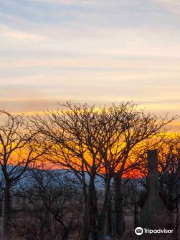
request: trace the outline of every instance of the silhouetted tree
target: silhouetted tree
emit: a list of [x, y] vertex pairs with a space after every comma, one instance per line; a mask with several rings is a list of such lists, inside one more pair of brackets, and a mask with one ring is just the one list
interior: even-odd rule
[[[162, 118], [158, 118], [151, 114], [145, 114], [144, 110], [139, 110], [133, 102], [128, 102], [117, 105], [113, 105], [106, 107], [95, 108], [95, 106], [90, 106], [86, 104], [75, 104], [67, 103], [64, 110], [60, 109], [52, 112], [46, 112], [44, 116], [37, 116], [32, 119], [35, 128], [44, 135], [47, 141], [52, 141], [53, 147], [49, 156], [49, 160], [66, 168], [70, 168], [78, 178], [82, 185], [83, 199], [83, 219], [84, 224], [82, 230], [83, 239], [86, 239], [88, 234], [90, 239], [94, 240], [101, 236], [103, 231], [102, 226], [106, 223], [105, 229], [110, 231], [110, 221], [104, 221], [109, 216], [108, 211], [110, 202], [109, 198], [110, 190], [110, 184], [113, 177], [114, 183], [114, 234], [117, 238], [122, 235], [124, 227], [124, 219], [122, 180], [123, 174], [133, 168], [137, 164], [138, 160], [133, 158], [133, 152], [135, 147], [139, 147], [142, 142], [156, 135], [161, 131], [163, 131], [166, 124], [173, 120], [172, 119]], [[98, 175], [105, 180], [105, 191], [102, 211], [99, 211], [97, 200], [97, 193], [95, 183]], [[88, 181], [86, 175], [88, 175]]]
[[[78, 223], [79, 214], [78, 210], [79, 204], [79, 188], [75, 181], [72, 177], [72, 173], [65, 170], [58, 170], [36, 169], [31, 169], [28, 173], [28, 181], [29, 185], [27, 188], [26, 184], [21, 184], [20, 193], [21, 198], [26, 198], [31, 206], [31, 211], [34, 211], [34, 216], [40, 220], [40, 227], [39, 238], [43, 240], [51, 238], [56, 235], [56, 239], [63, 240], [67, 240], [73, 232]], [[54, 226], [57, 222], [58, 226], [58, 230], [56, 233]]]
[[22, 176], [25, 172], [29, 165], [39, 158], [42, 154], [43, 156], [44, 150], [40, 149], [40, 138], [37, 137], [37, 132], [33, 132], [33, 131], [29, 129], [24, 117], [20, 115], [12, 115], [9, 113], [4, 111], [0, 111], [0, 116], [1, 120], [0, 125], [0, 164], [3, 175], [4, 184], [3, 205], [2, 216], [3, 214], [3, 234], [4, 238], [9, 237], [10, 232], [10, 228], [11, 216], [10, 217], [11, 209], [11, 189], [12, 185], [16, 183]]

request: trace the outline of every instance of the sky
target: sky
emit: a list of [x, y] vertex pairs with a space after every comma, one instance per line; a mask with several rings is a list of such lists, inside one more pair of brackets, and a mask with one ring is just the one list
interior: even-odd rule
[[45, 109], [52, 109], [56, 107], [57, 102], [62, 103], [68, 101], [108, 104], [112, 102], [119, 102], [133, 100], [149, 111], [161, 114], [169, 112], [171, 115], [180, 114], [180, 0], [175, 0], [0, 0], [0, 108], [13, 112], [40, 112]]

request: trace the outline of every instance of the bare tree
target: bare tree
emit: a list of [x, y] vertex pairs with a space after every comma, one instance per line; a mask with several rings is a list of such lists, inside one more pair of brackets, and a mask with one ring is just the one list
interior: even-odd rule
[[140, 159], [134, 158], [136, 150], [137, 149], [142, 147], [143, 142], [148, 140], [159, 133], [165, 131], [165, 126], [174, 119], [167, 119], [167, 117], [159, 118], [151, 114], [146, 114], [143, 110], [139, 110], [136, 105], [132, 103], [128, 103], [123, 109], [122, 113], [122, 106], [114, 106], [114, 117], [118, 118], [118, 130], [119, 136], [116, 143], [113, 147], [113, 151], [111, 151], [111, 168], [113, 169], [114, 189], [114, 236], [119, 237], [123, 234], [124, 228], [124, 218], [123, 201], [122, 178], [125, 173], [131, 169], [135, 167], [139, 160]]
[[[79, 213], [78, 209], [79, 207], [79, 187], [73, 177], [71, 172], [64, 170], [31, 169], [28, 173], [29, 173], [28, 178], [29, 185], [27, 188], [26, 184], [21, 184], [19, 193], [21, 198], [27, 199], [29, 203], [27, 207], [33, 214], [34, 218], [39, 220], [39, 230], [37, 235], [37, 239], [42, 239], [42, 240], [51, 238], [59, 240], [68, 240], [78, 225]], [[36, 239], [35, 235], [30, 237]], [[57, 230], [55, 227], [57, 224]], [[26, 232], [23, 233], [26, 235]]]
[[39, 145], [40, 138], [37, 138], [37, 133], [33, 132], [29, 129], [27, 124], [23, 116], [19, 115], [12, 115], [9, 113], [4, 111], [0, 111], [1, 122], [0, 125], [0, 161], [1, 169], [3, 174], [4, 182], [3, 210], [2, 212], [3, 216], [3, 235], [5, 239], [10, 233], [10, 229], [11, 215], [10, 217], [11, 209], [11, 189], [12, 185], [16, 183], [22, 176], [30, 164], [36, 160], [43, 155], [44, 151], [40, 150], [40, 143]]
[[176, 239], [180, 238], [179, 237], [178, 235], [179, 223], [179, 214], [180, 192], [180, 143], [180, 139], [178, 135], [176, 136], [166, 138], [162, 145], [161, 145], [159, 157], [160, 182], [160, 192], [162, 199], [163, 197], [164, 202], [169, 210], [174, 210], [176, 215], [175, 226], [175, 231]]
[[[102, 227], [105, 219], [109, 216], [108, 211], [110, 203], [109, 192], [110, 194], [110, 184], [113, 177], [114, 181], [114, 235], [118, 237], [122, 235], [124, 226], [123, 213], [123, 203], [122, 180], [123, 174], [131, 169], [139, 162], [133, 158], [133, 154], [134, 148], [140, 147], [142, 142], [154, 136], [159, 132], [165, 129], [163, 127], [173, 119], [161, 118], [159, 119], [155, 116], [151, 114], [145, 114], [143, 110], [139, 110], [135, 104], [131, 102], [127, 102], [119, 105], [113, 105], [106, 107], [95, 108], [95, 106], [90, 106], [86, 104], [76, 104], [66, 103], [65, 110], [59, 109], [54, 112], [46, 112], [44, 117], [40, 116], [33, 117], [32, 121], [37, 130], [43, 134], [48, 141], [52, 141], [54, 145], [53, 150], [50, 154], [49, 159], [55, 163], [72, 170], [82, 184], [83, 194], [83, 206], [84, 214], [83, 239], [89, 238], [94, 240], [101, 236]], [[105, 184], [105, 188], [104, 201], [102, 211], [99, 211], [98, 204], [97, 193], [95, 183], [97, 176], [103, 177]], [[110, 222], [109, 226], [105, 225], [105, 229], [110, 229]], [[86, 178], [87, 173], [89, 180]]]
[[155, 141], [153, 141], [150, 145], [144, 146], [138, 154], [138, 158], [141, 159], [140, 164], [136, 165], [136, 169], [140, 174], [141, 178], [138, 179], [139, 184], [141, 185], [143, 189], [140, 193], [139, 206], [142, 208], [147, 198], [147, 192], [148, 188], [147, 179], [147, 154], [146, 154], [149, 149], [153, 150], [154, 149], [158, 149], [158, 159], [159, 181], [159, 195], [167, 209], [172, 213], [170, 214], [171, 218], [174, 213], [176, 217], [175, 222], [171, 221], [171, 223], [174, 227], [174, 231], [176, 239], [178, 239], [179, 217], [179, 207], [180, 193], [179, 195], [180, 187], [180, 177], [179, 173], [180, 161], [180, 147], [179, 143], [180, 143], [179, 135], [171, 134], [173, 135], [169, 135], [164, 134], [159, 137], [156, 137]]
[[[99, 225], [99, 214], [97, 204], [97, 200], [95, 183], [95, 179], [99, 171], [100, 173], [100, 168], [103, 157], [103, 147], [106, 143], [110, 135], [114, 128], [113, 121], [108, 129], [108, 125], [113, 119], [106, 109], [102, 108], [99, 112], [94, 106], [82, 105], [74, 105], [69, 103], [65, 106], [69, 109], [65, 111], [59, 109], [57, 112], [47, 113], [45, 118], [43, 119], [39, 116], [33, 119], [33, 121], [38, 130], [55, 143], [55, 146], [51, 152], [50, 156], [52, 161], [59, 164], [64, 167], [71, 168], [82, 185], [83, 201], [83, 219], [82, 236], [84, 240], [90, 235], [94, 239], [97, 237]], [[87, 181], [86, 173], [89, 177], [89, 180]]]

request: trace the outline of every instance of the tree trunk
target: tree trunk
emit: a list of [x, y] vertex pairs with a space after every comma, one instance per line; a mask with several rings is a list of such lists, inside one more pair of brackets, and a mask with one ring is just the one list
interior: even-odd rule
[[82, 221], [82, 225], [81, 234], [82, 240], [86, 240], [88, 239], [89, 229], [89, 214], [88, 210], [89, 212], [88, 207], [88, 196], [87, 192], [86, 187], [87, 186], [83, 185], [83, 192], [82, 190], [83, 196], [83, 204], [82, 202], [83, 206]]
[[7, 239], [9, 237], [10, 231], [10, 219], [11, 221], [10, 213], [10, 209], [11, 205], [10, 200], [10, 183], [6, 182], [5, 187], [3, 201], [2, 217], [2, 221], [3, 235], [4, 239]]
[[104, 230], [104, 235], [105, 239], [110, 239], [112, 236], [112, 217], [111, 200], [110, 183], [110, 179], [106, 179], [105, 184], [105, 193], [104, 208], [101, 210], [103, 211], [102, 214], [103, 221], [102, 222]]
[[106, 211], [105, 222], [105, 236], [107, 239], [111, 239], [112, 235], [112, 219], [111, 214], [112, 216], [111, 211], [111, 202], [110, 193], [109, 195], [107, 205]]
[[97, 240], [98, 238], [98, 234], [97, 217], [98, 213], [97, 208], [97, 200], [95, 187], [94, 183], [94, 179], [92, 176], [90, 179], [89, 186], [88, 201], [89, 217], [90, 225], [90, 229], [89, 240]]
[[122, 188], [122, 181], [121, 177], [117, 172], [114, 177], [114, 222], [113, 224], [114, 236], [118, 238], [122, 236], [124, 232], [125, 228], [124, 215], [124, 198]]
[[[147, 151], [148, 159], [147, 157], [148, 163], [148, 170], [147, 181], [148, 187], [147, 189], [148, 193], [147, 198], [141, 211], [140, 218], [140, 227], [145, 228], [155, 229], [160, 228], [169, 228], [169, 225], [171, 225], [170, 215], [167, 209], [159, 195], [159, 181], [158, 160], [158, 154], [157, 150], [149, 150]], [[143, 234], [142, 239], [144, 235]]]

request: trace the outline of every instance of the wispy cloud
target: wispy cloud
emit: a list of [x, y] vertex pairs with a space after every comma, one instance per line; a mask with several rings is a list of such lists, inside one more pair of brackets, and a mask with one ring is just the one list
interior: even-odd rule
[[178, 112], [180, 108], [179, 94], [180, 88], [180, 58], [179, 54], [180, 50], [179, 44], [180, 40], [180, 20], [177, 12], [179, 8], [179, 1], [147, 0], [111, 0], [30, 0], [18, 1], [8, 0], [4, 1], [0, 0], [0, 86], [1, 106], [20, 111], [40, 111], [45, 107], [53, 108], [57, 99], [96, 102], [110, 102], [126, 100], [134, 100], [141, 103], [149, 109], [163, 112], [171, 108], [173, 112]]
[[21, 41], [26, 40], [34, 41], [38, 40], [42, 40], [43, 38], [43, 36], [41, 35], [30, 33], [25, 31], [21, 31], [17, 29], [13, 29], [9, 27], [6, 25], [4, 25], [0, 24], [0, 36], [5, 39], [10, 39], [8, 38]]

